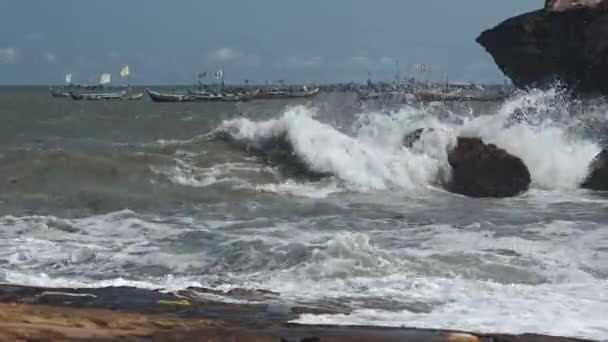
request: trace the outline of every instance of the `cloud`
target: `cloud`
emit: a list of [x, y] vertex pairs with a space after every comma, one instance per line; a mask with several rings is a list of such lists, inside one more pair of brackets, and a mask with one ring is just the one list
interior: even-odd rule
[[211, 59], [221, 62], [226, 62], [233, 61], [240, 58], [243, 54], [239, 51], [235, 49], [227, 47], [223, 47], [225, 48], [220, 48], [216, 50], [211, 53]]
[[16, 48], [12, 47], [7, 47], [3, 48], [0, 48], [0, 64], [16, 64], [18, 59], [18, 52]]
[[51, 52], [45, 52], [43, 56], [44, 60], [48, 63], [54, 63], [57, 61], [57, 57], [55, 53]]
[[324, 58], [320, 56], [311, 56], [307, 57], [299, 56], [291, 56], [286, 60], [285, 66], [289, 68], [313, 68], [321, 66], [324, 62]]

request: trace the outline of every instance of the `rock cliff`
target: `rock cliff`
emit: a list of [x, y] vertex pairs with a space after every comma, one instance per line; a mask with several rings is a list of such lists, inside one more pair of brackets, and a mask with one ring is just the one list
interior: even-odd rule
[[558, 81], [576, 93], [589, 94], [608, 94], [608, 82], [606, 78], [608, 74], [608, 0], [546, 0], [545, 8], [508, 19], [497, 26], [482, 33], [477, 40], [494, 59], [499, 68], [519, 87], [547, 87]]

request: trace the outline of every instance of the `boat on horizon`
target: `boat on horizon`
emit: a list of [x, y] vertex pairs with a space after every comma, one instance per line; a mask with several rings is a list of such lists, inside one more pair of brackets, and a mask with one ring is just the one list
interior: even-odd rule
[[145, 91], [154, 102], [193, 102], [197, 100], [194, 95], [188, 94], [166, 93], [157, 92], [150, 89], [146, 87]]
[[211, 92], [203, 90], [196, 90], [188, 89], [188, 94], [195, 97], [197, 101], [210, 102], [245, 102], [255, 98], [259, 94], [260, 90], [255, 90], [250, 92], [236, 91], [230, 91], [232, 90], [217, 92]]
[[70, 92], [65, 90], [60, 90], [56, 89], [53, 87], [52, 86], [49, 90], [49, 91], [54, 98], [69, 98], [70, 96]]
[[[94, 101], [99, 100], [138, 100], [144, 97], [144, 93], [140, 93], [128, 94], [130, 88], [130, 70], [128, 65], [124, 65], [120, 71], [120, 75], [123, 79], [128, 78], [127, 88], [116, 92], [103, 92], [85, 93], [73, 91], [69, 92], [69, 95], [72, 99], [77, 101], [84, 100]], [[100, 75], [98, 85], [95, 87], [103, 90], [105, 85], [111, 84], [111, 73], [104, 73]], [[68, 76], [66, 76], [66, 82], [68, 82]], [[71, 83], [71, 73], [69, 80]]]
[[267, 91], [261, 91], [252, 98], [257, 99], [280, 99], [301, 98], [305, 98], [312, 97], [316, 95], [320, 92], [320, 88], [316, 88], [309, 90], [305, 87], [300, 91], [275, 90]]
[[98, 93], [86, 93], [70, 92], [70, 97], [74, 100], [118, 100], [126, 98], [127, 90], [123, 90], [118, 92]]

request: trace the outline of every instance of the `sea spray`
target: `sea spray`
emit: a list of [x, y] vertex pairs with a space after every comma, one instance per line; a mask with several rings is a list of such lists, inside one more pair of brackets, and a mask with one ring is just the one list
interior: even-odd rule
[[575, 127], [580, 119], [568, 115], [568, 103], [563, 100], [562, 94], [554, 90], [544, 92], [540, 91], [534, 91], [517, 96], [505, 102], [495, 114], [479, 116], [465, 120], [462, 126], [456, 128], [463, 135], [478, 136], [488, 143], [493, 143], [522, 159], [530, 171], [534, 187], [546, 189], [570, 189], [577, 188], [586, 175], [588, 165], [600, 149], [597, 143], [570, 130], [570, 127]]
[[[285, 155], [292, 156], [308, 170], [314, 173], [332, 175], [341, 180], [348, 189], [362, 191], [373, 190], [422, 191], [432, 185], [446, 181], [450, 170], [447, 160], [447, 152], [454, 147], [457, 136], [481, 137], [486, 143], [492, 143], [521, 158], [530, 170], [534, 187], [545, 189], [576, 189], [586, 175], [589, 163], [600, 150], [598, 144], [571, 128], [581, 126], [568, 113], [568, 105], [559, 91], [533, 91], [520, 94], [502, 104], [495, 112], [472, 115], [471, 111], [453, 112], [446, 106], [415, 106], [404, 105], [401, 109], [391, 112], [365, 112], [357, 115], [350, 132], [343, 132], [317, 118], [317, 112], [312, 108], [301, 106], [289, 108], [276, 119], [257, 122], [244, 118], [223, 122], [216, 131], [249, 148], [254, 147], [269, 153], [278, 146]], [[429, 128], [410, 149], [403, 147], [403, 136], [419, 128]]]
[[348, 188], [364, 191], [370, 189], [383, 190], [397, 188], [412, 190], [424, 188], [436, 180], [436, 175], [441, 168], [446, 166], [446, 160], [437, 159], [431, 154], [416, 153], [397, 144], [390, 146], [348, 135], [314, 118], [315, 111], [303, 106], [297, 106], [288, 110], [278, 119], [256, 123], [246, 119], [225, 121], [217, 131], [228, 135], [236, 141], [251, 146], [266, 146], [269, 142], [275, 144], [277, 137], [287, 142], [294, 155], [312, 171], [331, 174], [343, 181]]

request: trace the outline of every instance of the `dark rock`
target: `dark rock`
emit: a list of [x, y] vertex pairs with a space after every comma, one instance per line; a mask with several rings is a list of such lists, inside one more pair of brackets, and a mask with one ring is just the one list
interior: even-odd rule
[[597, 155], [592, 162], [589, 168], [589, 174], [582, 184], [581, 186], [586, 189], [602, 191], [608, 191], [608, 149], [605, 149]]
[[575, 9], [587, 7], [590, 8], [594, 8], [607, 5], [608, 1], [604, 0], [545, 0], [545, 9], [550, 12], [562, 12]]
[[448, 161], [452, 168], [452, 176], [446, 187], [449, 191], [472, 197], [508, 197], [517, 195], [528, 190], [531, 180], [529, 171], [521, 159], [510, 154], [494, 145], [486, 145], [480, 138], [469, 138], [459, 137], [457, 146], [448, 153]]
[[[450, 180], [444, 185], [448, 191], [471, 197], [509, 197], [517, 195], [528, 190], [531, 180], [529, 170], [520, 158], [514, 156], [492, 144], [486, 144], [479, 138], [458, 137], [456, 147], [448, 153], [448, 161], [452, 169]], [[403, 144], [410, 149], [428, 128], [419, 128], [405, 136]]]
[[567, 1], [563, 0], [549, 0], [545, 8], [508, 19], [492, 29], [483, 32], [477, 40], [492, 56], [500, 69], [520, 88], [531, 87], [551, 87], [557, 81], [578, 94], [608, 94], [608, 82], [604, 81], [608, 70], [608, 12], [605, 5], [606, 1], [588, 0]]
[[493, 145], [486, 145], [480, 138], [467, 138], [459, 137], [456, 147], [448, 153], [448, 160], [452, 169], [452, 176], [446, 187], [449, 191], [471, 197], [508, 197], [517, 195], [527, 190], [530, 185], [530, 173], [522, 160]]

